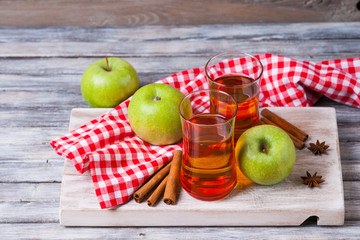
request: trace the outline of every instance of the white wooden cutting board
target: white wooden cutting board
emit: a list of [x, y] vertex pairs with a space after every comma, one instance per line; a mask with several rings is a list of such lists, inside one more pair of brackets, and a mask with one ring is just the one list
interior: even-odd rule
[[[65, 160], [64, 170], [60, 200], [60, 224], [66, 226], [264, 226], [299, 225], [311, 216], [317, 216], [319, 225], [342, 225], [344, 221], [344, 201], [343, 186], [335, 108], [268, 108], [272, 111], [283, 117], [309, 134], [309, 138], [306, 143], [314, 142], [318, 139], [325, 142], [330, 146], [327, 154], [315, 156], [307, 149], [297, 150], [297, 156], [295, 165], [291, 174], [282, 182], [273, 186], [247, 185], [234, 190], [232, 194], [225, 199], [213, 202], [200, 201], [189, 196], [185, 191], [181, 190], [177, 205], [166, 205], [161, 201], [154, 207], [147, 206], [146, 201], [140, 204], [132, 200], [125, 204], [112, 209], [100, 209], [89, 172], [81, 175], [76, 171], [70, 160]], [[69, 130], [75, 129], [111, 109], [99, 109], [79, 108], [72, 110]], [[306, 170], [312, 174], [316, 172], [324, 177], [325, 181], [319, 188], [309, 188], [301, 183], [301, 176], [306, 176]]]

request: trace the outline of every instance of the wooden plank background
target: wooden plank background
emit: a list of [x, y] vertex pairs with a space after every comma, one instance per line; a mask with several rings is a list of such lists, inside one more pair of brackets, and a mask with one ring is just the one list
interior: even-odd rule
[[79, 1], [65, 0], [0, 0], [0, 26], [35, 27], [60, 26], [90, 26], [94, 27], [107, 26], [163, 25], [184, 25], [217, 24], [280, 22], [327, 22], [360, 21], [360, 0], [354, 0], [240, 0], [206, 0], [202, 1], [184, 0], [124, 0], [120, 1], [112, 0], [83, 0]]

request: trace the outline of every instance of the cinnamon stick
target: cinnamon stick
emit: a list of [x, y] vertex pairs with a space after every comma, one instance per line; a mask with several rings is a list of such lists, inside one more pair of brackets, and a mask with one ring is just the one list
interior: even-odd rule
[[147, 201], [148, 206], [154, 206], [157, 202], [160, 197], [161, 197], [165, 190], [166, 185], [168, 177], [169, 176], [166, 176], [155, 190], [147, 200]]
[[166, 185], [164, 196], [164, 202], [169, 205], [174, 205], [176, 202], [178, 194], [180, 178], [180, 171], [182, 160], [182, 151], [180, 150], [175, 150], [173, 159], [171, 165], [171, 167]]
[[152, 178], [139, 189], [138, 189], [133, 195], [134, 200], [138, 203], [141, 203], [144, 199], [149, 193], [158, 183], [164, 179], [164, 178], [169, 172], [171, 165], [171, 163], [168, 163], [168, 164], [156, 172]]
[[[295, 147], [299, 149], [303, 149], [305, 145], [305, 143], [299, 139], [294, 136], [290, 133], [285, 130], [284, 130], [289, 136], [293, 142]], [[264, 124], [272, 125], [275, 126], [280, 127], [268, 119], [264, 117], [262, 117], [260, 121], [261, 122]]]
[[291, 134], [302, 141], [304, 141], [308, 138], [308, 134], [299, 129], [298, 128], [279, 116], [274, 113], [268, 109], [263, 109], [261, 112], [262, 116], [268, 119], [287, 132]]

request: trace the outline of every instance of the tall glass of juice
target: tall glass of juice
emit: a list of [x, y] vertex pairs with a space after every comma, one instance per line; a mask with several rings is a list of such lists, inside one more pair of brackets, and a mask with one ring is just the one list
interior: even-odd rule
[[[235, 142], [245, 130], [255, 125], [259, 120], [259, 110], [258, 103], [260, 87], [260, 83], [263, 71], [262, 63], [255, 57], [249, 54], [237, 51], [230, 52], [225, 52], [214, 56], [205, 64], [205, 71], [209, 84], [209, 88], [224, 91], [234, 97], [238, 105], [238, 110], [235, 123]], [[225, 105], [220, 99], [212, 98], [211, 103], [215, 108], [219, 105]]]
[[[212, 201], [221, 199], [229, 195], [236, 185], [236, 169], [234, 157], [234, 141], [233, 136], [235, 119], [237, 111], [237, 106], [236, 102], [232, 96], [222, 91], [207, 89], [193, 92], [187, 95], [180, 103], [179, 108], [182, 122], [183, 134], [183, 159], [180, 177], [180, 181], [183, 188], [193, 197], [201, 200]], [[216, 99], [224, 104], [215, 105], [210, 104], [210, 99]]]

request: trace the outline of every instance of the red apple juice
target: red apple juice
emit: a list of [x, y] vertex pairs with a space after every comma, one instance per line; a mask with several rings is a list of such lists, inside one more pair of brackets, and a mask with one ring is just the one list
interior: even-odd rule
[[[183, 162], [181, 172], [181, 185], [190, 195], [197, 199], [209, 201], [217, 200], [225, 197], [230, 194], [236, 184], [236, 170], [234, 160], [234, 145], [232, 132], [228, 132], [232, 127], [232, 122], [227, 120], [224, 116], [217, 114], [203, 113], [194, 116], [188, 120], [193, 124], [188, 123], [186, 127], [189, 134], [183, 136]], [[217, 124], [224, 124], [223, 128], [214, 127]]]
[[[210, 85], [210, 89], [217, 89], [226, 92], [232, 96], [236, 101], [238, 105], [238, 111], [236, 116], [235, 125], [235, 141], [237, 141], [238, 137], [247, 129], [253, 126], [258, 122], [259, 118], [259, 110], [258, 106], [259, 88], [258, 84], [252, 84], [255, 80], [249, 77], [242, 75], [223, 75], [213, 81]], [[226, 107], [226, 104], [217, 99], [210, 99], [212, 109], [220, 107]]]

